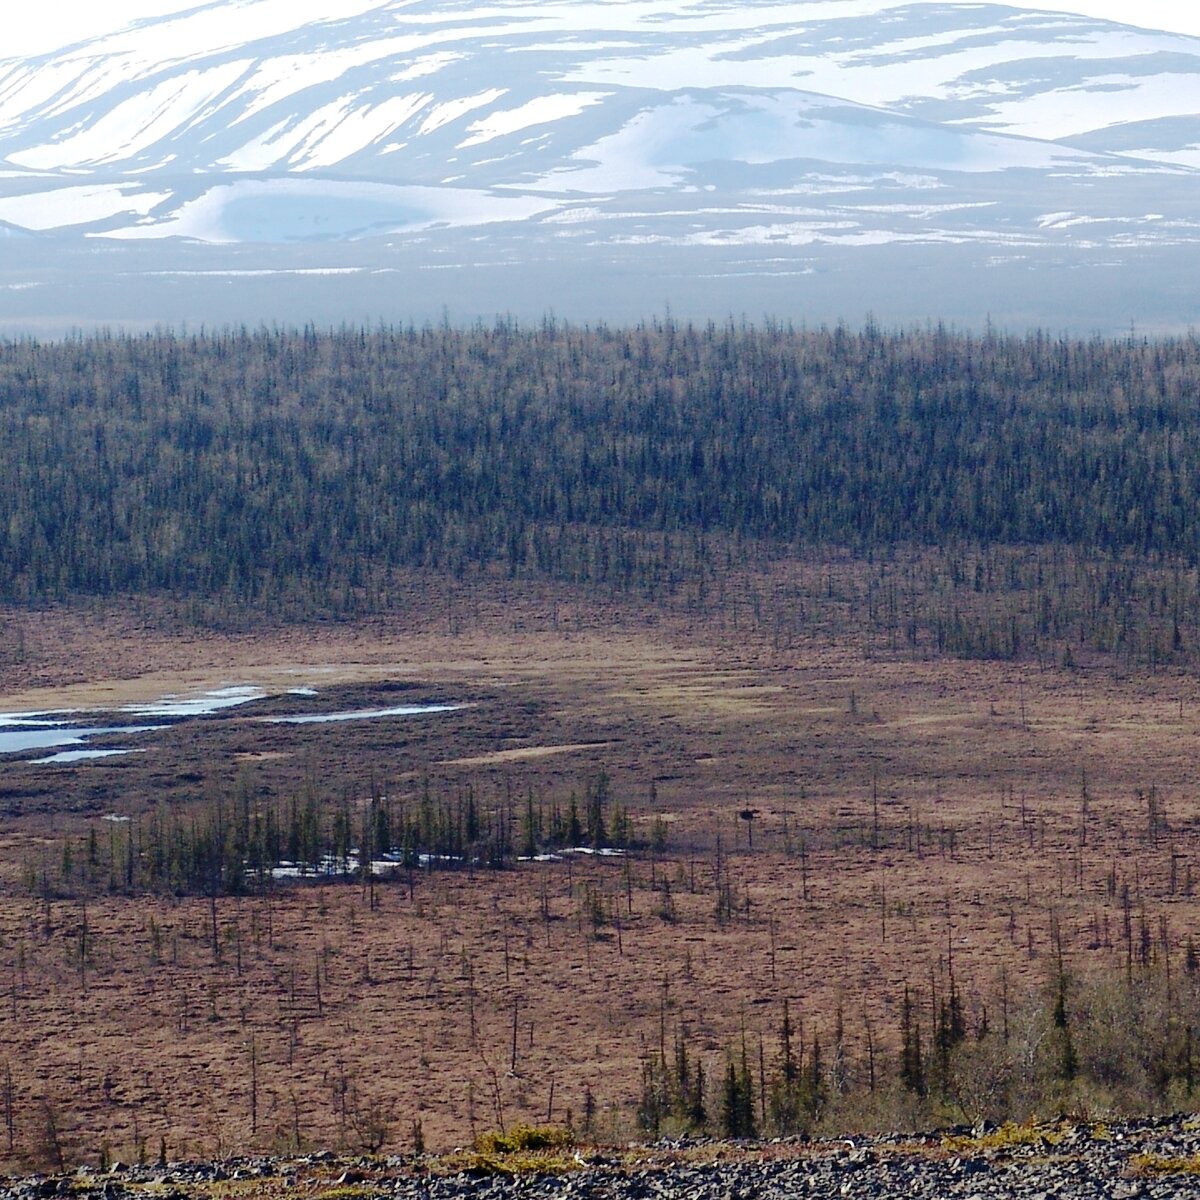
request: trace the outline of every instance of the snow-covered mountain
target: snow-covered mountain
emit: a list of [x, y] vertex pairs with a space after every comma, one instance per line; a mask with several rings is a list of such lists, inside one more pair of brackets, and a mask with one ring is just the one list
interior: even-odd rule
[[[0, 60], [0, 319], [100, 271], [131, 280], [287, 277], [294, 292], [305, 279], [453, 270], [478, 284], [487, 267], [528, 267], [532, 312], [537, 264], [597, 296], [619, 278], [644, 305], [646, 284], [671, 279], [671, 303], [702, 293], [714, 274], [726, 283], [724, 312], [779, 310], [761, 281], [867, 268], [922, 249], [964, 247], [944, 287], [969, 263], [1026, 275], [1029, 294], [1045, 302], [1044, 266], [1107, 271], [1118, 293], [1153, 288], [1143, 273], [1159, 253], [1178, 271], [1200, 252], [1200, 39], [1148, 32], [1087, 18], [980, 3], [889, 3], [885, 0], [557, 0], [496, 0], [477, 7], [452, 0], [339, 0], [337, 19], [303, 20], [285, 0], [222, 0], [35, 59]], [[602, 315], [558, 286], [544, 298], [581, 315]], [[1186, 326], [1197, 311], [1183, 295], [1169, 323]], [[847, 315], [889, 307], [866, 293]]]

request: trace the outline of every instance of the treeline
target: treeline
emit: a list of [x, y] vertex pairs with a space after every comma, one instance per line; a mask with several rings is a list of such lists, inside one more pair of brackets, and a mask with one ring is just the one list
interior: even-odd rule
[[448, 790], [425, 783], [418, 797], [393, 800], [379, 793], [360, 802], [324, 796], [313, 786], [284, 802], [261, 803], [244, 787], [231, 796], [215, 795], [185, 810], [162, 804], [144, 817], [107, 819], [107, 837], [93, 826], [85, 836], [66, 836], [56, 858], [46, 851], [23, 865], [26, 889], [47, 899], [104, 892], [138, 894], [148, 892], [218, 896], [263, 892], [282, 878], [349, 876], [370, 884], [379, 875], [423, 869], [507, 868], [521, 859], [562, 850], [626, 849], [634, 843], [629, 811], [612, 795], [609, 775], [599, 770], [563, 801], [535, 794], [533, 787], [485, 797], [471, 784]]
[[1055, 547], [1080, 554], [1197, 565], [1200, 554], [1200, 339], [1108, 341], [835, 330], [679, 325], [669, 321], [630, 329], [497, 326], [473, 328], [234, 332], [9, 342], [0, 349], [0, 598], [25, 605], [73, 597], [155, 592], [225, 598], [272, 613], [354, 612], [386, 605], [394, 571], [427, 567], [457, 575], [493, 570], [657, 594], [751, 557], [828, 546], [867, 556], [900, 546]]

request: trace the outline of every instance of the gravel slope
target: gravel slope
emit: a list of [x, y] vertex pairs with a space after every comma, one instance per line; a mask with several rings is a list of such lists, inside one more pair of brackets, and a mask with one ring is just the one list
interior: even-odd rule
[[234, 1158], [217, 1162], [135, 1166], [118, 1163], [105, 1172], [83, 1167], [73, 1173], [12, 1179], [0, 1183], [0, 1196], [23, 1200], [60, 1196], [114, 1200], [147, 1196], [160, 1200], [198, 1200], [202, 1197], [313, 1197], [319, 1200], [370, 1200], [375, 1196], [419, 1200], [535, 1200], [565, 1197], [586, 1200], [791, 1200], [847, 1196], [872, 1200], [985, 1200], [1008, 1197], [1030, 1200], [1200, 1196], [1200, 1118], [1176, 1116], [1091, 1126], [981, 1127], [920, 1136], [899, 1135], [814, 1142], [788, 1140], [749, 1144], [689, 1140], [634, 1147], [567, 1149], [552, 1169], [499, 1174], [469, 1153], [445, 1156], [351, 1157], [322, 1153], [286, 1158]]

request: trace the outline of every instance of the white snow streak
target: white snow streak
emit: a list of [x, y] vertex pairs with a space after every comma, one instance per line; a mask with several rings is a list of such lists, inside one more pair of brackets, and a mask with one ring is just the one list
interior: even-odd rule
[[392, 134], [410, 118], [425, 107], [432, 98], [428, 95], [415, 94], [397, 97], [372, 107], [358, 109], [349, 113], [311, 152], [302, 165], [305, 170], [336, 165], [377, 141]]
[[507, 88], [493, 88], [471, 96], [459, 98], [436, 105], [422, 123], [418, 131], [421, 135], [429, 134], [458, 119], [468, 112], [491, 103], [507, 93]]
[[[993, 105], [987, 123], [989, 127], [1028, 137], [1064, 137], [1114, 125], [1154, 119], [1173, 110], [1182, 110], [1190, 99], [1192, 112], [1200, 111], [1200, 79], [1179, 74], [1164, 73], [1150, 76], [1099, 75], [1089, 79], [1086, 87], [1059, 88], [1038, 93], [1034, 96], [1010, 100], [999, 98]], [[1149, 151], [1145, 157], [1153, 159], [1163, 157], [1159, 152]]]
[[195, 120], [248, 68], [248, 62], [234, 62], [205, 71], [191, 71], [180, 77], [174, 77], [119, 104], [93, 124], [84, 126], [77, 134], [63, 141], [12, 154], [8, 157], [15, 164], [41, 170], [51, 170], [106, 163], [131, 158]]
[[609, 97], [612, 93], [588, 92], [569, 95], [550, 95], [536, 98], [514, 109], [498, 111], [472, 123], [467, 129], [471, 136], [457, 145], [459, 149], [479, 144], [533, 126], [555, 122], [576, 115]]

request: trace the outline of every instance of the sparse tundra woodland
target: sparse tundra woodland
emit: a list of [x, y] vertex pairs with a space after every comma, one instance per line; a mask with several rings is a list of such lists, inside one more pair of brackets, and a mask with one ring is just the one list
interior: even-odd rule
[[[10, 1166], [337, 1144], [369, 1150], [456, 1144], [517, 1122], [562, 1124], [595, 1139], [702, 1130], [740, 1136], [1068, 1114], [1095, 1117], [1189, 1107], [1200, 1080], [1200, 834], [1194, 774], [1200, 731], [1200, 340], [1099, 340], [761, 326], [524, 327], [505, 320], [489, 327], [170, 333], [0, 344], [0, 711], [0, 731], [84, 709], [116, 740], [103, 762], [49, 762], [15, 751], [0, 756], [0, 1149]], [[234, 683], [258, 689], [245, 705], [140, 731], [119, 728], [155, 697]]]

